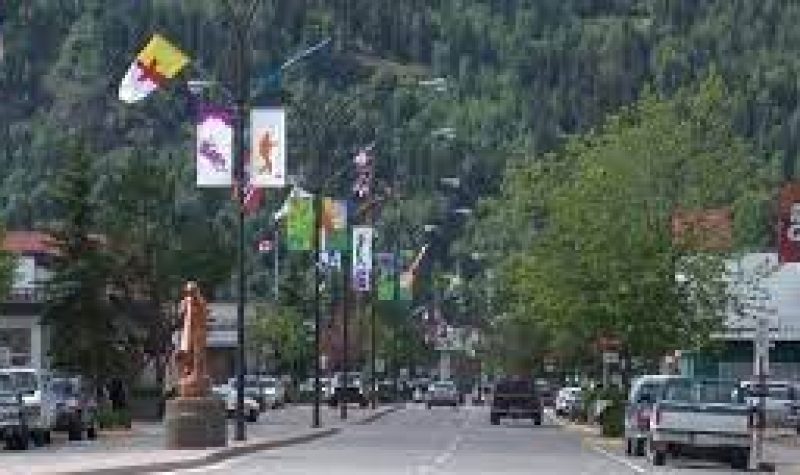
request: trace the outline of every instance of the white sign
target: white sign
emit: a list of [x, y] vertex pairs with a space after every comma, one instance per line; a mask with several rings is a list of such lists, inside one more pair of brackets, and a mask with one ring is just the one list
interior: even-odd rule
[[28, 256], [21, 256], [16, 258], [16, 267], [14, 275], [14, 279], [12, 285], [12, 289], [18, 290], [27, 289], [32, 289], [35, 285], [35, 274], [36, 270], [35, 265], [35, 258]]
[[230, 187], [232, 183], [233, 159], [233, 113], [230, 109], [208, 106], [200, 110], [197, 127], [196, 160], [197, 186], [202, 187]]
[[353, 252], [353, 261], [352, 265], [354, 286], [355, 290], [362, 292], [368, 292], [371, 288], [372, 256], [372, 246], [374, 234], [373, 228], [366, 226], [357, 226], [353, 228], [353, 242], [352, 246]]
[[251, 154], [250, 166], [251, 170], [250, 176], [252, 184], [257, 187], [280, 188], [286, 186], [286, 141], [285, 110], [281, 108], [270, 107], [253, 109], [251, 113], [251, 142], [250, 146]]
[[606, 364], [615, 364], [619, 363], [619, 354], [615, 352], [604, 352], [603, 355], [603, 363]]

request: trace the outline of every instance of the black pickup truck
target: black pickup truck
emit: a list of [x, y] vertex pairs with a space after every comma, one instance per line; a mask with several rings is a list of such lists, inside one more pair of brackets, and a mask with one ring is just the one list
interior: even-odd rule
[[490, 414], [490, 420], [493, 425], [499, 425], [501, 418], [524, 419], [532, 419], [535, 425], [541, 425], [543, 412], [541, 400], [537, 394], [532, 381], [523, 379], [499, 380], [495, 385]]

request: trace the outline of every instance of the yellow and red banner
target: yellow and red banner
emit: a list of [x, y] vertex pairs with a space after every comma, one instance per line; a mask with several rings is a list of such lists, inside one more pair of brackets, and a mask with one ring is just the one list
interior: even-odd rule
[[141, 100], [163, 85], [170, 79], [176, 76], [189, 62], [189, 58], [179, 49], [159, 34], [155, 34], [132, 63], [120, 84], [118, 94], [120, 100], [127, 103], [133, 103]]

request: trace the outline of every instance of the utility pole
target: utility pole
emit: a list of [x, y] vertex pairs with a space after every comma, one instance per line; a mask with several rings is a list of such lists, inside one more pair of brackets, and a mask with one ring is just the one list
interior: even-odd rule
[[[349, 348], [349, 314], [350, 292], [350, 260], [348, 251], [343, 251], [342, 256], [342, 286], [343, 290], [342, 299], [342, 319], [343, 323], [342, 336], [342, 365], [341, 392], [343, 396], [347, 394], [348, 383], [349, 379], [349, 362], [348, 358]], [[346, 401], [340, 401], [340, 418], [343, 420], [347, 419], [347, 406]], [[349, 228], [349, 219], [348, 222], [348, 240], [350, 235]]]
[[235, 85], [236, 89], [236, 110], [235, 155], [238, 159], [236, 168], [237, 174], [238, 222], [238, 251], [239, 285], [237, 312], [237, 346], [236, 369], [236, 386], [237, 387], [235, 441], [244, 441], [246, 437], [246, 429], [244, 409], [244, 397], [246, 368], [244, 331], [245, 323], [246, 284], [245, 261], [245, 177], [246, 157], [245, 146], [246, 118], [250, 99], [249, 62], [249, 51], [247, 47], [248, 32], [252, 19], [255, 14], [257, 0], [253, 0], [249, 13], [249, 17], [240, 16], [230, 4], [230, 9], [234, 19], [234, 32], [236, 47]]
[[312, 427], [316, 428], [320, 427], [320, 338], [320, 279], [320, 239], [319, 232], [321, 221], [321, 202], [319, 195], [321, 191], [318, 186], [312, 198], [314, 218], [313, 237], [314, 291], [314, 340], [315, 344], [314, 359], [314, 399], [312, 419]]

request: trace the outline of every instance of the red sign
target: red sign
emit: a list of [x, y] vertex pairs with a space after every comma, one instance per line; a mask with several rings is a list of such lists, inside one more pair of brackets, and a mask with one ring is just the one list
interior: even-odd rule
[[778, 241], [779, 249], [779, 260], [781, 263], [790, 262], [800, 262], [800, 183], [788, 183], [780, 190], [778, 221], [779, 237]]

